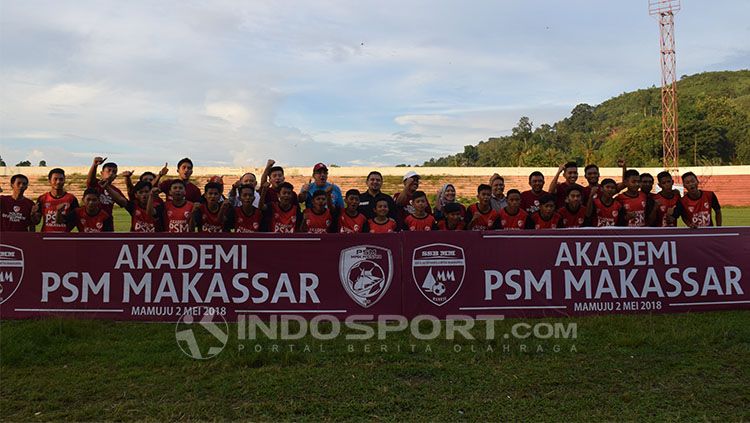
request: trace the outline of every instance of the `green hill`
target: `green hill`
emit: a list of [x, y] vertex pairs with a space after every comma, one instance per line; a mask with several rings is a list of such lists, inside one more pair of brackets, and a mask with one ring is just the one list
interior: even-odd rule
[[[462, 153], [427, 161], [423, 166], [556, 166], [568, 160], [576, 160], [579, 164], [596, 163], [602, 166], [615, 166], [618, 158], [623, 157], [632, 166], [660, 166], [662, 153], [661, 139], [660, 88], [652, 87], [619, 95], [596, 106], [581, 103], [573, 109], [570, 116], [551, 125], [545, 124], [535, 127], [527, 117], [522, 117], [510, 136], [493, 137], [476, 145], [467, 145]], [[680, 163], [684, 165], [727, 165], [750, 164], [750, 70], [710, 72], [682, 77], [678, 84]]]

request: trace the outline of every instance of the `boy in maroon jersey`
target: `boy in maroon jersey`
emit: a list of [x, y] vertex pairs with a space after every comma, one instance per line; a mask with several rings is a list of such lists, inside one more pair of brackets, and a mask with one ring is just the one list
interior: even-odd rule
[[626, 191], [617, 196], [616, 199], [621, 205], [621, 222], [624, 226], [633, 227], [643, 227], [650, 226], [655, 220], [655, 210], [652, 199], [640, 189], [640, 183], [641, 179], [637, 170], [630, 169], [625, 172], [624, 182], [626, 185]]
[[[183, 158], [177, 163], [178, 171], [178, 180], [182, 181], [185, 188], [185, 200], [192, 203], [200, 201], [201, 195], [201, 190], [194, 184], [190, 182], [190, 178], [193, 172], [193, 163], [191, 159], [187, 158]], [[160, 190], [168, 194], [167, 197], [170, 198], [171, 188], [173, 179], [160, 182], [158, 186]]]
[[300, 232], [314, 233], [318, 234], [334, 232], [334, 225], [335, 221], [333, 213], [330, 211], [334, 209], [332, 197], [333, 185], [328, 185], [325, 190], [316, 190], [312, 195], [312, 207], [304, 209], [303, 218], [300, 227]]
[[444, 205], [443, 210], [444, 218], [437, 222], [437, 229], [442, 230], [464, 230], [466, 226], [464, 219], [461, 214], [462, 210], [459, 203], [452, 202]]
[[205, 202], [197, 203], [197, 209], [194, 213], [193, 220], [195, 226], [198, 232], [203, 232], [216, 233], [225, 231], [226, 217], [226, 213], [230, 206], [228, 201], [220, 202], [222, 187], [218, 182], [208, 182], [204, 188], [204, 194]]
[[413, 194], [411, 202], [414, 209], [414, 212], [405, 217], [402, 229], [406, 231], [428, 231], [436, 229], [436, 219], [431, 214], [427, 212], [427, 207], [428, 203], [426, 194], [422, 191], [417, 191]]
[[74, 227], [78, 228], [78, 232], [95, 233], [113, 231], [111, 217], [101, 206], [99, 190], [95, 188], [87, 188], [83, 194], [83, 202], [84, 206], [70, 210], [65, 215], [66, 204], [59, 204], [57, 211], [56, 221], [66, 223], [69, 231]]
[[367, 218], [364, 213], [359, 212], [360, 200], [360, 192], [355, 189], [349, 189], [345, 195], [346, 208], [338, 211], [338, 228], [340, 233], [357, 233], [368, 232], [367, 223]]
[[526, 222], [528, 214], [521, 206], [521, 192], [515, 189], [510, 189], [506, 195], [508, 205], [499, 212], [498, 229], [513, 230], [518, 230], [525, 229]]
[[[158, 175], [153, 173], [154, 172], [147, 171], [141, 174], [139, 178], [139, 182], [147, 182], [153, 187], [159, 186], [161, 180], [168, 172], [168, 163], [165, 163], [164, 167], [159, 171]], [[128, 190], [128, 199], [133, 200], [134, 198], [134, 186], [132, 179], [133, 171], [125, 171], [120, 174], [125, 178], [126, 186]], [[158, 205], [162, 203], [161, 199], [157, 197], [155, 205]]]
[[11, 231], [16, 231], [33, 232], [35, 225], [39, 222], [34, 220], [38, 217], [38, 205], [28, 198], [24, 197], [24, 193], [28, 187], [29, 180], [25, 175], [17, 174], [11, 177], [10, 182], [12, 189], [12, 194], [0, 196], [0, 232]]
[[[279, 202], [279, 195], [280, 187], [285, 181], [284, 169], [280, 166], [275, 166], [275, 162], [273, 159], [269, 159], [260, 180], [262, 182], [268, 181], [270, 184], [266, 191], [265, 203], [267, 204]], [[293, 197], [291, 200], [291, 204], [298, 205], [299, 203], [297, 194], [293, 192]]]
[[[87, 188], [92, 188], [97, 190], [100, 194], [100, 207], [110, 216], [107, 228], [113, 228], [113, 210], [115, 202], [109, 192], [102, 187], [109, 180], [111, 176], [116, 176], [118, 172], [118, 167], [116, 163], [112, 162], [105, 162], [107, 158], [95, 157], [89, 170], [87, 177], [86, 184]], [[101, 175], [101, 179], [97, 179], [97, 170], [99, 165], [102, 165]], [[110, 183], [112, 189], [122, 196], [125, 196], [119, 189]]]
[[375, 217], [368, 220], [369, 233], [390, 233], [398, 231], [398, 225], [395, 220], [389, 217], [389, 201], [382, 197], [375, 200], [375, 205], [374, 209], [375, 213]]
[[154, 196], [151, 196], [152, 186], [149, 182], [139, 181], [133, 188], [133, 199], [129, 200], [122, 196], [120, 192], [112, 188], [111, 181], [114, 180], [115, 175], [113, 175], [104, 183], [103, 187], [109, 194], [115, 203], [124, 208], [131, 216], [130, 232], [145, 232], [152, 233], [157, 231], [158, 223], [154, 207]]
[[[557, 209], [564, 206], [567, 190], [571, 186], [576, 183], [578, 176], [578, 168], [576, 162], [571, 161], [559, 166], [557, 173], [550, 183], [548, 190], [551, 195], [555, 196], [555, 203]], [[562, 173], [564, 177], [564, 182], [558, 184], [558, 178]]]
[[491, 188], [488, 184], [479, 184], [477, 191], [478, 202], [468, 207], [466, 214], [466, 222], [468, 230], [490, 230], [496, 228], [499, 220], [499, 214], [490, 206]]
[[711, 210], [715, 213], [716, 226], [722, 226], [722, 219], [721, 208], [716, 196], [712, 191], [699, 190], [699, 182], [696, 175], [692, 172], [688, 172], [682, 175], [682, 180], [686, 193], [678, 202], [674, 215], [675, 218], [681, 216], [684, 223], [691, 228], [706, 227], [713, 226]]
[[662, 171], [657, 176], [658, 186], [662, 189], [653, 196], [657, 213], [656, 226], [665, 227], [675, 227], [677, 222], [673, 215], [677, 205], [680, 199], [680, 195], [679, 191], [673, 189], [673, 179], [670, 173], [666, 171]]
[[544, 184], [544, 175], [539, 171], [534, 171], [529, 176], [529, 183], [531, 190], [524, 191], [521, 195], [521, 202], [520, 206], [526, 213], [532, 213], [538, 210], [539, 206], [539, 201], [544, 195], [549, 194], [543, 190]]
[[241, 185], [236, 189], [241, 205], [229, 209], [227, 215], [227, 228], [231, 228], [238, 233], [246, 233], [261, 232], [263, 223], [263, 216], [261, 211], [253, 205], [256, 199], [254, 186], [248, 184]]
[[587, 218], [593, 227], [605, 227], [616, 226], [620, 220], [620, 212], [621, 204], [613, 198], [617, 191], [617, 184], [613, 179], [607, 178], [601, 182], [600, 187], [593, 187], [591, 194], [587, 202]]
[[267, 191], [270, 187], [270, 183], [267, 180], [262, 183], [262, 189], [260, 197], [259, 207], [267, 217], [268, 222], [268, 231], [276, 233], [294, 233], [298, 231], [298, 227], [302, 220], [302, 214], [298, 205], [293, 203], [294, 193], [293, 186], [287, 182], [282, 182], [278, 188], [278, 202], [274, 202], [266, 203]]
[[652, 195], [653, 186], [655, 181], [652, 175], [648, 173], [641, 173], [640, 176], [640, 190], [648, 196]]
[[562, 223], [565, 228], [574, 228], [583, 227], [585, 223], [587, 210], [582, 204], [582, 195], [584, 188], [583, 188], [576, 184], [569, 188], [565, 206], [559, 209], [557, 213], [562, 217]]
[[42, 225], [40, 232], [68, 232], [70, 228], [63, 222], [57, 221], [57, 212], [60, 205], [64, 205], [63, 212], [63, 216], [69, 211], [78, 208], [79, 204], [75, 196], [65, 191], [65, 174], [63, 169], [58, 168], [54, 168], [48, 172], [48, 178], [51, 187], [50, 191], [40, 196], [37, 201], [37, 214], [34, 218], [38, 223], [41, 219]]
[[556, 203], [555, 202], [555, 197], [551, 195], [546, 195], [540, 201], [540, 206], [539, 210], [528, 217], [526, 223], [526, 229], [551, 229], [562, 228], [564, 227], [561, 216], [555, 212]]
[[584, 189], [583, 187], [581, 204], [585, 204], [590, 194], [593, 187], [599, 186], [600, 170], [596, 164], [590, 164], [585, 167], [584, 172], [584, 176], [588, 184]]
[[[156, 214], [161, 217], [163, 224], [163, 231], [170, 233], [180, 233], [191, 232], [194, 226], [194, 215], [198, 208], [198, 203], [187, 201], [185, 183], [182, 179], [175, 179], [170, 182], [168, 196], [169, 199], [162, 205], [157, 208]], [[152, 195], [158, 196], [160, 188], [152, 188]]]

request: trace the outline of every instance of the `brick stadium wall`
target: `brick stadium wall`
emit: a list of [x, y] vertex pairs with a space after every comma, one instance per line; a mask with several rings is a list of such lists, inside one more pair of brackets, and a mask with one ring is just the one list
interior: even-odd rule
[[[523, 168], [395, 168], [380, 168], [385, 177], [383, 192], [392, 193], [401, 189], [401, 177], [407, 170], [414, 170], [424, 175], [420, 188], [430, 194], [435, 194], [443, 183], [450, 182], [456, 186], [459, 197], [474, 198], [477, 184], [488, 182], [489, 175], [496, 172], [504, 176], [506, 184], [506, 190], [514, 188], [524, 191], [528, 189], [527, 176], [533, 169]], [[750, 166], [687, 168], [680, 171], [694, 171], [700, 178], [703, 188], [716, 192], [722, 205], [743, 206], [750, 206], [750, 195], [746, 189], [750, 184]], [[49, 168], [39, 168], [35, 167], [19, 168], [8, 167], [4, 169], [0, 168], [0, 185], [6, 193], [9, 189], [9, 176], [17, 172], [29, 175], [31, 182], [27, 196], [33, 198], [45, 192], [48, 188], [46, 177]], [[365, 189], [365, 177], [371, 168], [331, 168], [329, 179], [345, 190], [352, 188]], [[196, 167], [192, 181], [200, 186], [204, 185], [210, 175], [223, 175], [225, 183], [229, 185], [246, 171], [252, 171], [259, 176], [261, 172], [257, 169], [227, 168], [206, 168]], [[77, 195], [82, 193], [85, 177], [83, 173], [88, 169], [82, 167], [66, 168], [69, 178], [69, 191]], [[287, 180], [297, 189], [309, 180], [310, 168], [286, 168]], [[602, 177], [614, 177], [618, 179], [621, 172], [618, 168], [601, 168]], [[548, 182], [557, 170], [552, 168], [542, 168]], [[138, 167], [134, 169], [138, 175], [146, 170], [159, 171], [155, 169]], [[660, 169], [641, 169], [656, 175]], [[125, 185], [119, 178], [115, 184], [122, 189]], [[581, 175], [580, 181], [585, 182]]]

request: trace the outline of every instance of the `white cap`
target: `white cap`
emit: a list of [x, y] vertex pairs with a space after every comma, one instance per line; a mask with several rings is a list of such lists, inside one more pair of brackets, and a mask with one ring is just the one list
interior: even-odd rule
[[414, 171], [410, 171], [406, 173], [403, 178], [403, 181], [405, 181], [409, 178], [413, 178], [414, 177], [419, 178], [419, 175]]

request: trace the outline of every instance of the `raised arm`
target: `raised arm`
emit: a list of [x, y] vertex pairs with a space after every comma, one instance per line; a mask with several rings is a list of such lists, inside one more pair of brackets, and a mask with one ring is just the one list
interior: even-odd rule
[[105, 162], [107, 158], [103, 158], [98, 156], [93, 159], [92, 164], [87, 175], [86, 186], [89, 187], [94, 187], [97, 182], [96, 177], [98, 166]]
[[266, 194], [270, 184], [267, 180], [263, 180], [261, 183], [261, 190], [260, 194], [258, 207], [261, 211], [265, 211], [267, 209], [266, 200]]
[[625, 174], [627, 170], [627, 168], [626, 163], [624, 159], [619, 159], [617, 163], [619, 168], [620, 166], [622, 169], [622, 177], [621, 182], [616, 183], [616, 188], [617, 192], [621, 192], [622, 190], [626, 188], [625, 179]]
[[[117, 190], [113, 188], [112, 183], [117, 175], [113, 175], [106, 180], [102, 186], [109, 194], [112, 198], [116, 204], [117, 204], [121, 207], [127, 207], [128, 199], [122, 196]], [[132, 188], [128, 188], [128, 192], [130, 192]], [[130, 181], [127, 178], [126, 181]]]
[[146, 211], [146, 212], [149, 216], [156, 217], [156, 211], [154, 205], [154, 199], [158, 197], [159, 193], [161, 192], [158, 186], [154, 186], [151, 191], [151, 196], [150, 194], [147, 200]]
[[261, 182], [266, 181], [270, 175], [270, 170], [275, 164], [275, 160], [269, 158], [260, 179]]
[[561, 164], [558, 169], [557, 173], [556, 174], [552, 179], [548, 188], [548, 192], [551, 194], [556, 194], [558, 182], [559, 177], [565, 169], [565, 165]]

